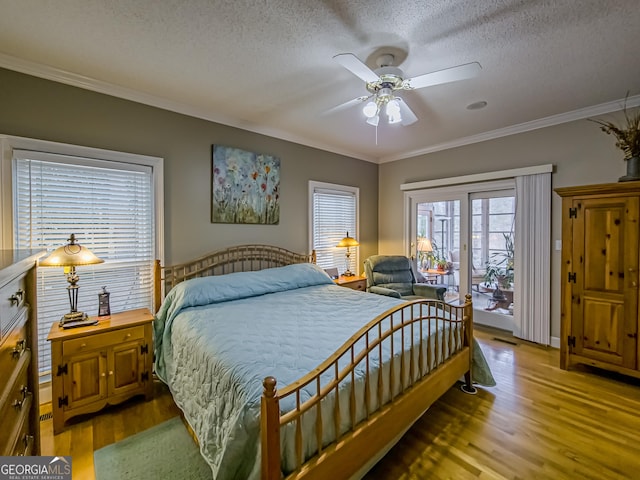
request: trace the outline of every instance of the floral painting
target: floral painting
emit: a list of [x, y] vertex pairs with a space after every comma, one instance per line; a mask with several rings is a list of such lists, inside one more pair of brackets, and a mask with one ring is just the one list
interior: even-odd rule
[[254, 224], [278, 224], [280, 211], [279, 203], [280, 159], [274, 156], [250, 152], [235, 148], [218, 145], [213, 145], [212, 206], [212, 223]]

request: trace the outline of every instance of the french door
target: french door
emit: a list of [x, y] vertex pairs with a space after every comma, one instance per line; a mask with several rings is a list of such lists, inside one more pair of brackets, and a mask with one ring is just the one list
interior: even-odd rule
[[490, 326], [513, 332], [515, 266], [514, 262], [515, 248], [515, 193], [513, 189], [474, 193], [470, 195], [471, 209], [471, 255], [470, 259], [471, 275], [471, 290], [474, 307], [474, 322]]
[[406, 204], [409, 212], [407, 252], [416, 262], [416, 267], [428, 282], [442, 284], [447, 287], [446, 302], [462, 301], [467, 293], [471, 293], [474, 307], [474, 322], [513, 331], [513, 304], [515, 205], [513, 181], [499, 181], [480, 184], [426, 190], [406, 193]]

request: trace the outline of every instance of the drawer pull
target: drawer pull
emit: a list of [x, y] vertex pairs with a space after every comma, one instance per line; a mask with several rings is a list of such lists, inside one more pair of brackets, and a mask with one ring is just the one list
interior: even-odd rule
[[103, 371], [101, 374], [101, 377], [105, 377], [106, 375], [105, 371], [104, 373]]
[[22, 399], [20, 400], [15, 399], [12, 405], [18, 410], [21, 410], [27, 398], [30, 394], [30, 393], [27, 386], [23, 386], [20, 388], [20, 392], [22, 395]]
[[16, 341], [16, 345], [13, 349], [12, 353], [12, 357], [15, 359], [20, 358], [20, 357], [25, 350], [26, 344], [26, 343], [25, 339], [22, 339], [17, 342]]
[[34, 436], [27, 434], [26, 433], [23, 439], [24, 451], [18, 454], [18, 456], [28, 456], [31, 450], [31, 444], [32, 446], [34, 440]]
[[24, 294], [23, 290], [18, 290], [17, 292], [12, 295], [11, 294], [10, 300], [12, 306], [14, 304], [19, 305], [23, 298]]
[[82, 343], [80, 346], [80, 348], [86, 348], [87, 344], [86, 343]]
[[127, 333], [125, 337], [127, 339], [131, 337], [131, 333]]
[[108, 373], [110, 377], [111, 376], [113, 375], [113, 371], [109, 371]]

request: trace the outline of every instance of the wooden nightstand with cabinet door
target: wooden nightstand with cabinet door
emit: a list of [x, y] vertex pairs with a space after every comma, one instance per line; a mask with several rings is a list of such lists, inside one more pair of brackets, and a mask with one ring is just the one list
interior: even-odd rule
[[59, 433], [67, 420], [77, 415], [95, 412], [107, 405], [117, 404], [137, 395], [144, 395], [147, 400], [151, 398], [153, 393], [152, 373], [153, 353], [152, 322], [154, 318], [148, 309], [137, 309], [100, 317], [97, 325], [66, 329], [61, 328], [56, 322], [52, 327], [47, 340], [51, 341], [52, 363], [52, 402], [54, 433]]
[[347, 276], [341, 275], [339, 278], [334, 280], [337, 285], [349, 288], [355, 290], [366, 291], [366, 277], [357, 275]]

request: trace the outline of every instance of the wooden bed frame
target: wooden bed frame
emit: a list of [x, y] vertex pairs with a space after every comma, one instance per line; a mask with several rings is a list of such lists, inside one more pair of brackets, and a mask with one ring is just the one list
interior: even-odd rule
[[[471, 376], [473, 340], [471, 295], [467, 295], [463, 304], [456, 306], [433, 300], [414, 301], [386, 311], [361, 328], [335, 353], [311, 372], [290, 385], [277, 389], [275, 377], [264, 378], [261, 410], [262, 480], [281, 480], [280, 434], [283, 427], [294, 428], [297, 467], [286, 479], [309, 479], [348, 478], [365, 473], [373, 458], [379, 459], [432, 404], [464, 375], [463, 391], [474, 392]], [[225, 249], [184, 264], [164, 268], [156, 261], [155, 276], [155, 306], [157, 311], [164, 296], [177, 283], [192, 278], [246, 271], [252, 271], [298, 263], [315, 262], [315, 252], [309, 255], [295, 253], [278, 247], [263, 245], [243, 245]], [[340, 387], [355, 380], [355, 368], [359, 365], [366, 367], [364, 394], [366, 417], [358, 422], [356, 418], [356, 396], [353, 387], [349, 394], [349, 410], [340, 412], [340, 402], [333, 402], [333, 415], [337, 431], [341, 420], [348, 419], [352, 428], [328, 445], [323, 445], [308, 461], [303, 458], [301, 420], [304, 413], [316, 410], [316, 444], [322, 437], [321, 400], [332, 393], [336, 395]], [[369, 380], [370, 364], [380, 355], [384, 342], [392, 353], [391, 366], [385, 374], [381, 368], [376, 384]], [[434, 342], [423, 341], [422, 328], [428, 328], [434, 319], [446, 328], [435, 334]], [[281, 415], [279, 402], [287, 397], [294, 398], [295, 409]], [[310, 385], [317, 393], [306, 401], [301, 401], [301, 390]], [[320, 376], [329, 373], [334, 379], [321, 384]], [[421, 329], [418, 342], [414, 341], [414, 329]], [[349, 366], [344, 365], [345, 354], [350, 360]], [[399, 388], [395, 391], [387, 386], [396, 384]], [[382, 405], [375, 409], [370, 406], [376, 403]], [[434, 306], [440, 314], [433, 316]], [[444, 350], [451, 353], [444, 359]], [[342, 358], [340, 368], [337, 361]]]

